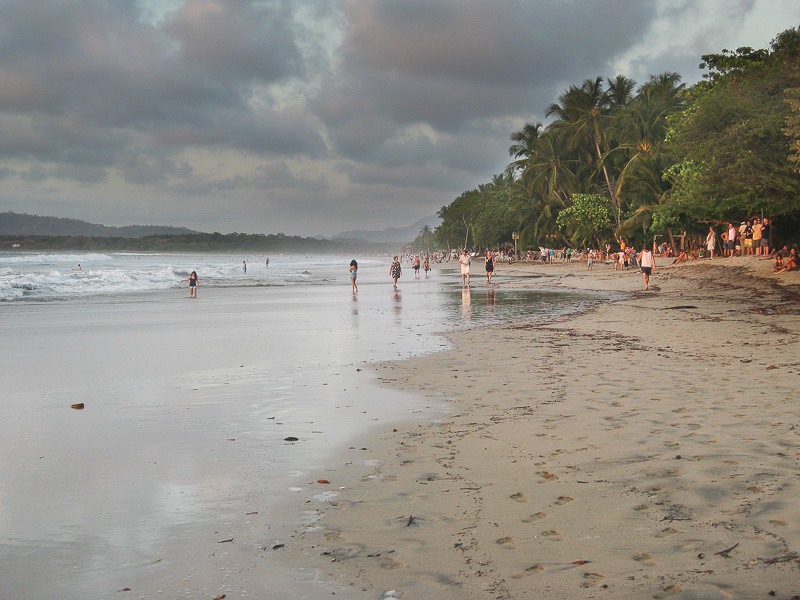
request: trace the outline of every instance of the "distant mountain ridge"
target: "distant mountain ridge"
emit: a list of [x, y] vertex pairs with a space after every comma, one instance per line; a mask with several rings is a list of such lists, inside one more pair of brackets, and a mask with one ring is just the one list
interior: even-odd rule
[[372, 243], [407, 243], [413, 241], [419, 234], [421, 229], [427, 225], [433, 230], [440, 224], [441, 220], [438, 215], [433, 215], [419, 220], [413, 224], [405, 227], [397, 228], [390, 227], [380, 231], [354, 230], [343, 232], [331, 237], [332, 240], [343, 239], [359, 240]]
[[76, 219], [52, 217], [6, 212], [0, 214], [0, 236], [28, 235], [53, 236], [103, 237], [138, 238], [157, 235], [182, 235], [199, 233], [184, 227], [141, 225], [134, 225], [117, 227], [95, 224]]

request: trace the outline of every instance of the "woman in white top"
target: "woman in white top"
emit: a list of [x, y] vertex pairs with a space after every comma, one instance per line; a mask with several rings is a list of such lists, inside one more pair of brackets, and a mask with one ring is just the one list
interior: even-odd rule
[[715, 248], [716, 242], [716, 235], [714, 231], [713, 226], [709, 227], [709, 232], [706, 239], [706, 248], [710, 254], [710, 258], [713, 259], [714, 255]]
[[649, 291], [649, 280], [651, 274], [656, 268], [654, 257], [651, 251], [648, 247], [644, 247], [639, 258], [639, 262], [645, 285], [644, 289]]
[[467, 250], [465, 248], [459, 258], [460, 268], [462, 281], [462, 285], [469, 285], [470, 281], [470, 268], [471, 258]]

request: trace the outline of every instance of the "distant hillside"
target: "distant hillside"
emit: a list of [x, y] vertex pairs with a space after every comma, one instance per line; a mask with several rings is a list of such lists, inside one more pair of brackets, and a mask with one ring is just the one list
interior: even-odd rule
[[413, 241], [419, 234], [421, 229], [427, 224], [433, 230], [440, 224], [441, 220], [436, 214], [419, 220], [413, 224], [402, 228], [388, 228], [380, 231], [355, 230], [343, 232], [330, 238], [333, 239], [346, 239], [359, 240], [372, 243], [407, 243]]
[[145, 226], [139, 225], [116, 227], [94, 224], [75, 219], [51, 217], [6, 212], [0, 214], [0, 236], [21, 236], [25, 235], [42, 236], [112, 237], [125, 238], [139, 238], [149, 236], [158, 236], [181, 235], [198, 233], [183, 227], [157, 226], [149, 225]]

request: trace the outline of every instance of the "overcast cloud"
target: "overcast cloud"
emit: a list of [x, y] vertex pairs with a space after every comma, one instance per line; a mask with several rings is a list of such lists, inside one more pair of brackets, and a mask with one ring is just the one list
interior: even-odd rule
[[182, 225], [204, 231], [329, 235], [350, 229], [408, 225], [435, 212], [463, 192], [489, 180], [506, 166], [510, 133], [529, 121], [544, 120], [543, 111], [567, 86], [589, 77], [623, 74], [642, 82], [651, 74], [677, 70], [689, 84], [699, 80], [700, 54], [746, 46], [764, 48], [780, 31], [800, 25], [800, 4], [795, 0], [151, 0], [116, 2], [99, 0], [0, 0], [0, 210], [76, 218], [110, 225], [145, 224]]

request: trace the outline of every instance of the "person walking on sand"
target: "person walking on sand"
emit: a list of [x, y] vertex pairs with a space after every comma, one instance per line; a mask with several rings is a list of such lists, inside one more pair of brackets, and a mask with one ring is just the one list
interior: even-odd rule
[[390, 276], [393, 280], [393, 286], [396, 290], [397, 287], [397, 283], [402, 273], [401, 265], [398, 256], [394, 256], [392, 264], [389, 272]]
[[644, 289], [649, 291], [649, 282], [651, 273], [656, 270], [656, 265], [653, 254], [649, 247], [645, 246], [642, 251], [639, 260], [641, 271], [643, 275], [644, 285], [645, 285]]
[[414, 257], [413, 263], [413, 267], [415, 278], [419, 279], [420, 277], [419, 273], [421, 265], [419, 256], [418, 255]]
[[352, 290], [354, 293], [358, 291], [358, 288], [356, 283], [357, 277], [358, 266], [357, 261], [354, 259], [350, 261], [349, 270]]
[[491, 284], [491, 280], [493, 275], [494, 265], [493, 259], [493, 255], [491, 251], [487, 251], [485, 257], [485, 268], [487, 280], [487, 284]]
[[183, 279], [182, 281], [188, 281], [189, 283], [190, 298], [196, 298], [196, 292], [198, 285], [198, 277], [196, 271], [192, 271], [190, 275], [187, 279]]
[[713, 226], [711, 226], [707, 235], [706, 242], [706, 248], [710, 254], [710, 258], [712, 259], [714, 258], [714, 254], [716, 243], [716, 235], [714, 231]]
[[425, 277], [428, 278], [428, 274], [430, 270], [430, 262], [428, 257], [426, 256], [423, 262], [423, 269], [425, 273]]
[[461, 276], [462, 280], [462, 285], [469, 285], [470, 281], [470, 270], [471, 258], [466, 248], [464, 248], [459, 258]]

